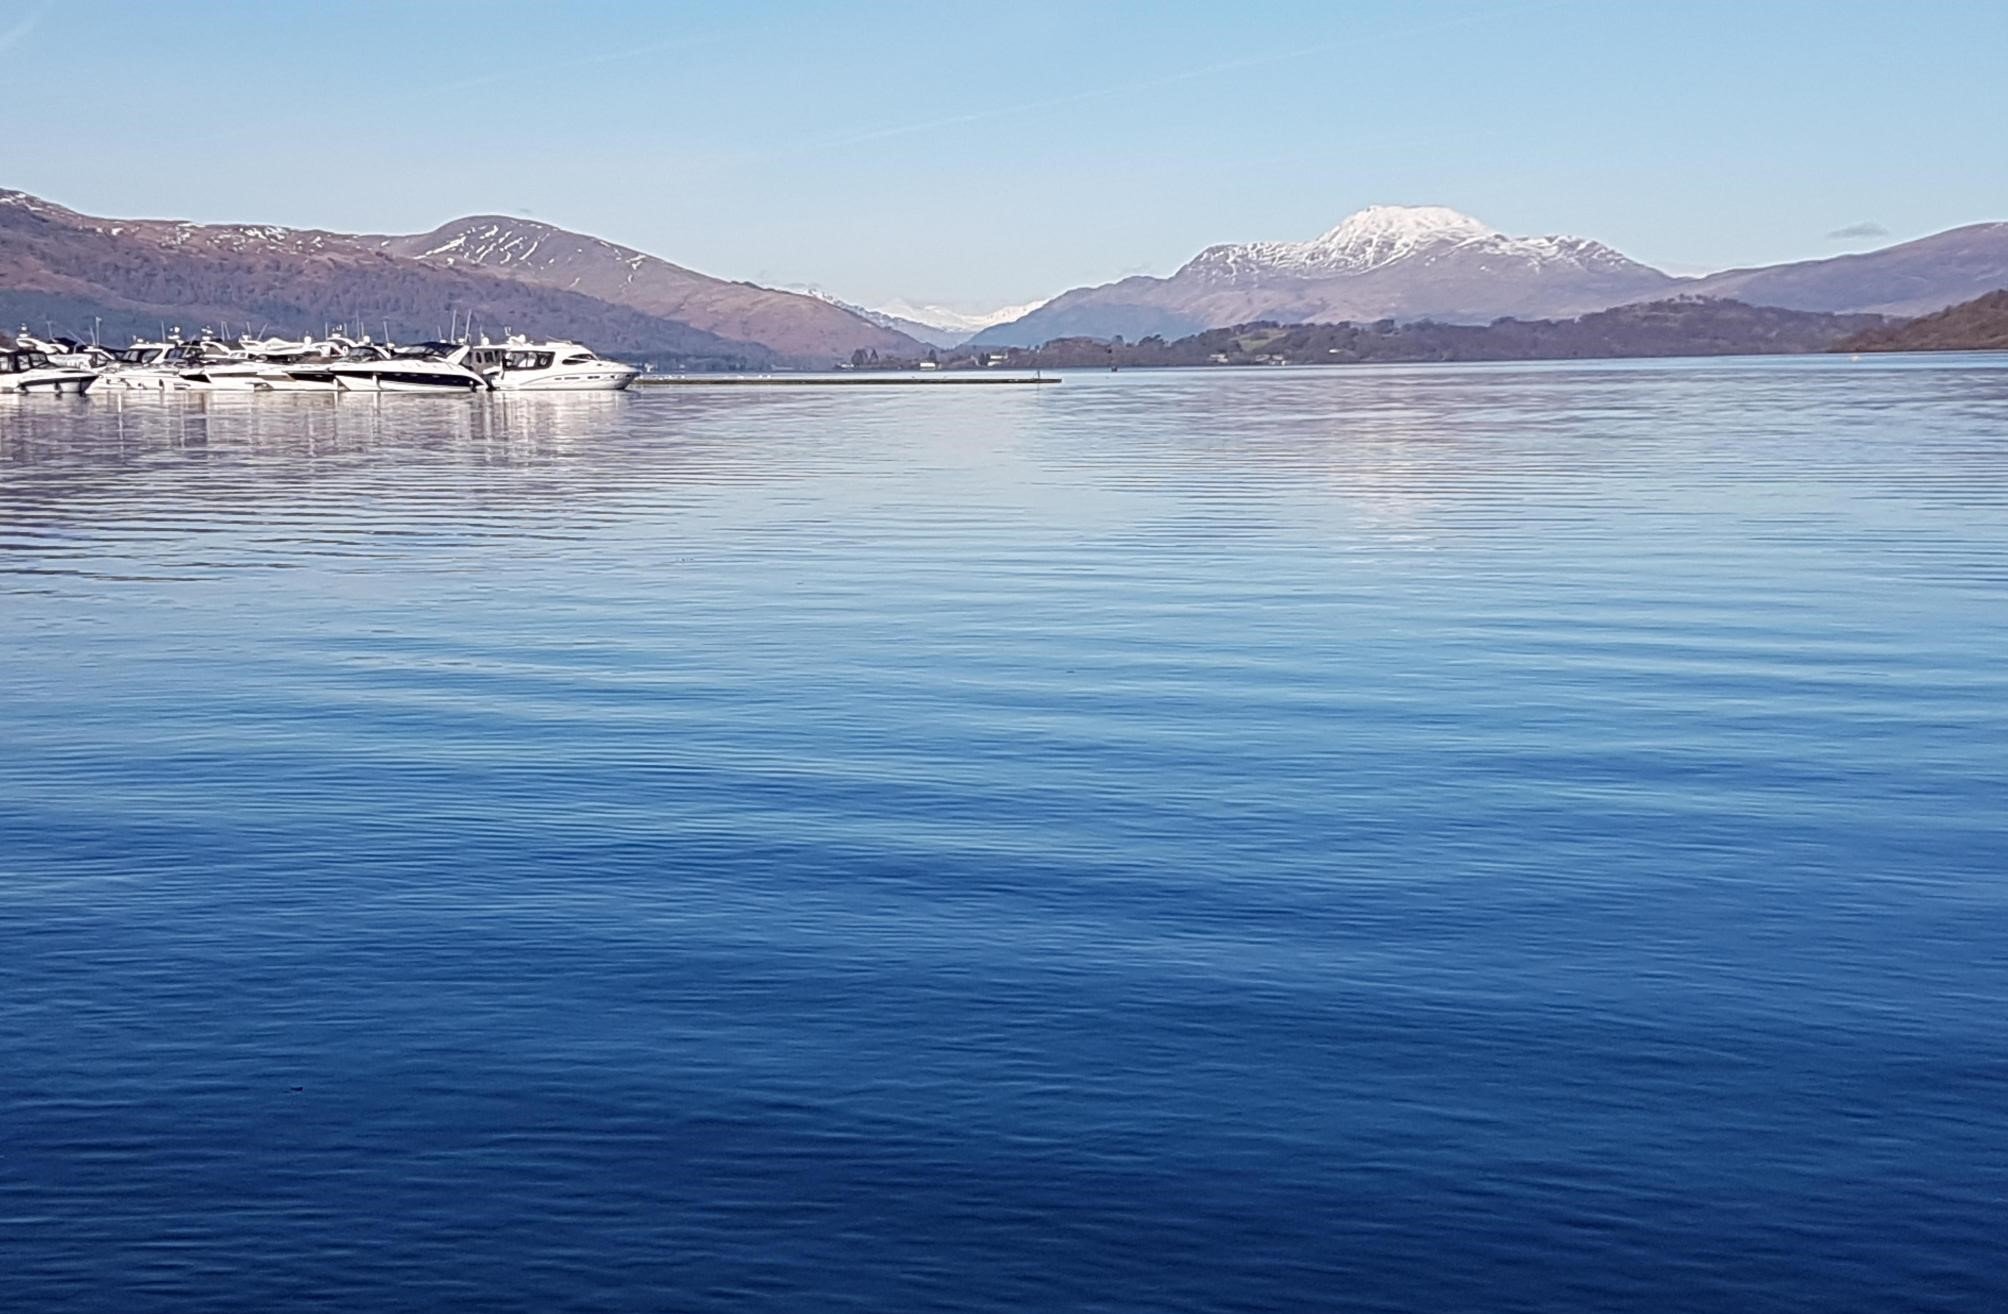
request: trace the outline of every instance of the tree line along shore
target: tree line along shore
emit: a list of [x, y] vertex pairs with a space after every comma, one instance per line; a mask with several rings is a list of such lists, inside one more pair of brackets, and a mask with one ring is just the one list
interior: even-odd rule
[[2008, 289], [1916, 319], [1903, 320], [1876, 314], [1834, 314], [1749, 305], [1735, 300], [1687, 296], [1613, 308], [1567, 319], [1500, 319], [1482, 326], [1431, 321], [1287, 324], [1267, 321], [1217, 328], [1170, 340], [1154, 335], [1137, 340], [1061, 337], [1034, 348], [959, 348], [932, 351], [922, 359], [891, 359], [860, 353], [848, 363], [857, 368], [1021, 369], [1126, 368], [1597, 359], [2008, 348]]

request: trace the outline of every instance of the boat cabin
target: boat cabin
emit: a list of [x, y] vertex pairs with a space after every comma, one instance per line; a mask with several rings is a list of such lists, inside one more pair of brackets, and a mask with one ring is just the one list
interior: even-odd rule
[[37, 370], [47, 370], [54, 367], [47, 353], [33, 349], [0, 349], [0, 374], [19, 374]]
[[526, 371], [548, 370], [554, 367], [595, 363], [597, 359], [590, 350], [577, 344], [556, 342], [536, 343], [513, 342], [505, 346], [485, 345], [471, 348], [464, 363], [471, 369], [484, 372], [491, 370]]
[[430, 341], [393, 348], [390, 354], [393, 359], [416, 359], [454, 361], [457, 354], [468, 349], [457, 343], [434, 341]]

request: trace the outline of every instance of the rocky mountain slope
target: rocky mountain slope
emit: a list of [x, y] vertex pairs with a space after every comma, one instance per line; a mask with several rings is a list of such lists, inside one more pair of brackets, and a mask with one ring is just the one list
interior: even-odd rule
[[1374, 321], [1385, 317], [1479, 323], [1507, 315], [1526, 317], [1570, 315], [1666, 293], [1679, 281], [1592, 240], [1570, 237], [1512, 238], [1466, 215], [1441, 207], [1376, 206], [1356, 213], [1328, 232], [1307, 242], [1262, 242], [1208, 247], [1169, 278], [1133, 277], [1110, 285], [1067, 292], [1026, 317], [979, 333], [974, 343], [1027, 345], [1056, 336], [1181, 335], [1211, 327], [1261, 320], [1292, 322]]
[[2008, 350], [2008, 286], [1972, 300], [1902, 323], [1869, 329], [1839, 342], [1833, 350], [1851, 352], [1981, 350]]
[[813, 299], [710, 278], [614, 245], [542, 225], [528, 243], [458, 254], [438, 251], [453, 239], [495, 229], [498, 239], [524, 236], [494, 220], [468, 220], [416, 237], [371, 236], [263, 225], [203, 225], [182, 221], [108, 219], [83, 215], [21, 192], [0, 190], [0, 320], [75, 334], [96, 331], [112, 342], [175, 325], [316, 334], [334, 323], [405, 339], [438, 336], [454, 319], [495, 335], [507, 328], [579, 338], [606, 352], [680, 368], [828, 365], [863, 344], [913, 350], [913, 341]]

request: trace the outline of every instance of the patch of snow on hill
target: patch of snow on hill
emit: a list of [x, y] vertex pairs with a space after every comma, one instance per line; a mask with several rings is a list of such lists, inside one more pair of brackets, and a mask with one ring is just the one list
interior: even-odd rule
[[841, 298], [818, 286], [810, 284], [790, 284], [781, 290], [812, 298], [846, 311], [878, 327], [885, 328], [894, 328], [893, 317], [887, 313], [873, 310]]

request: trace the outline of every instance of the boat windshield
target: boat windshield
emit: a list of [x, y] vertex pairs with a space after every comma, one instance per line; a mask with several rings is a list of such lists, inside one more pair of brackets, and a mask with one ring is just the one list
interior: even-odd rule
[[394, 354], [397, 358], [410, 359], [441, 359], [460, 349], [459, 344], [444, 342], [427, 342], [409, 346], [397, 348]]
[[0, 372], [18, 373], [33, 370], [50, 368], [50, 360], [45, 352], [34, 350], [16, 350], [11, 352], [0, 352]]
[[121, 363], [139, 365], [151, 364], [161, 358], [166, 349], [161, 347], [139, 347], [135, 346], [116, 352], [115, 359]]
[[506, 357], [505, 368], [519, 371], [542, 370], [551, 368], [554, 358], [554, 353], [533, 351], [511, 351]]

